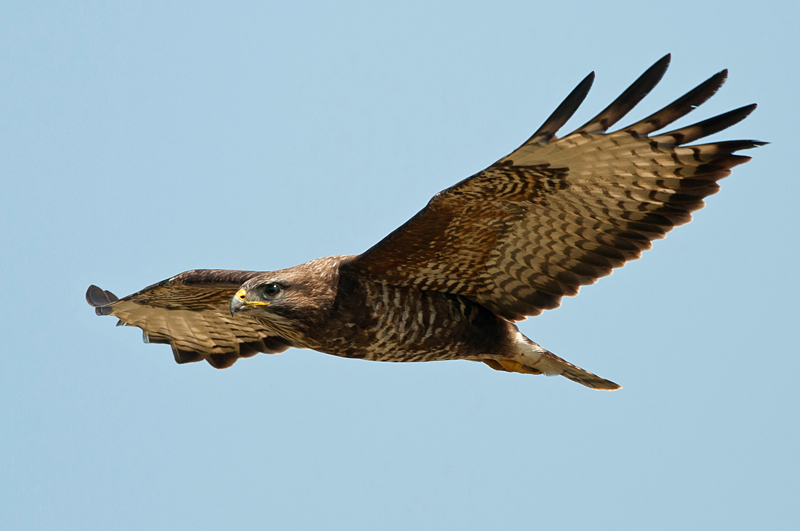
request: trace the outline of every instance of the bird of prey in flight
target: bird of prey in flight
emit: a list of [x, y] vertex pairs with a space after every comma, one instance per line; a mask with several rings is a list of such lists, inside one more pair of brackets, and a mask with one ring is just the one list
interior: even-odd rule
[[674, 227], [690, 222], [692, 212], [704, 207], [704, 198], [720, 190], [716, 182], [732, 173], [730, 169], [751, 159], [734, 153], [764, 144], [753, 140], [694, 143], [737, 123], [755, 110], [752, 104], [670, 132], [657, 132], [708, 100], [722, 85], [728, 73], [723, 70], [662, 109], [634, 124], [607, 132], [660, 81], [670, 61], [669, 54], [654, 64], [612, 103], [584, 125], [561, 138], [555, 135], [585, 99], [595, 76], [589, 73], [527, 141], [491, 166], [435, 195], [418, 214], [361, 255], [323, 257], [291, 268], [274, 271], [191, 270], [152, 285], [123, 299], [92, 285], [85, 296], [98, 315], [117, 316], [120, 325], [141, 327], [146, 342], [169, 344], [178, 364], [203, 360], [220, 369], [258, 353], [279, 353], [291, 347], [307, 348], [338, 356], [379, 361], [406, 362], [463, 359], [482, 362], [496, 370], [533, 374], [560, 375], [591, 388], [613, 390], [620, 386], [567, 362], [524, 336], [513, 322], [559, 307], [562, 297], [576, 295], [581, 286], [591, 284], [634, 259]]

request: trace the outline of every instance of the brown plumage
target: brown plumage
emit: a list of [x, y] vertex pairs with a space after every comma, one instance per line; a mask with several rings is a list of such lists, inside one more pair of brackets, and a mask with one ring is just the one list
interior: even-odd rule
[[691, 221], [690, 213], [704, 206], [703, 199], [719, 190], [717, 181], [730, 174], [730, 168], [751, 159], [733, 153], [763, 144], [750, 140], [685, 145], [738, 123], [756, 107], [750, 105], [675, 131], [649, 136], [702, 104], [720, 88], [728, 72], [722, 71], [660, 111], [624, 129], [605, 133], [657, 84], [670, 62], [668, 55], [656, 63], [593, 120], [561, 139], [554, 136], [585, 98], [595, 74], [588, 75], [525, 144], [485, 170], [437, 194], [422, 211], [362, 255], [321, 258], [289, 269], [271, 272], [200, 270], [186, 272], [122, 299], [91, 285], [86, 296], [99, 315], [115, 315], [121, 324], [142, 327], [146, 342], [170, 343], [177, 363], [205, 360], [219, 369], [258, 352], [277, 353], [291, 347], [308, 348], [336, 355], [382, 361], [426, 361], [456, 359], [479, 360], [498, 370], [538, 374], [559, 374], [595, 389], [615, 389], [619, 386], [568, 363], [524, 337], [512, 322], [558, 307], [563, 296], [570, 296], [641, 254], [674, 227]]

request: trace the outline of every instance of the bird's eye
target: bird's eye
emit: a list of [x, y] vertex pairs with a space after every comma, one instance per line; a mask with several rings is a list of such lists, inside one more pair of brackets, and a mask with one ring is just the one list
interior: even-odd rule
[[265, 285], [263, 290], [265, 295], [271, 297], [275, 296], [282, 291], [282, 286], [276, 283], [272, 283]]

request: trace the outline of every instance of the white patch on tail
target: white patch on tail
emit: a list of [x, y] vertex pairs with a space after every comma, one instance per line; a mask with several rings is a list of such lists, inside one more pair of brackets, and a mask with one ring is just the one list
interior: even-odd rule
[[562, 360], [539, 345], [531, 341], [520, 332], [518, 330], [515, 336], [515, 341], [519, 349], [519, 353], [516, 360], [524, 365], [535, 369], [543, 373], [548, 376], [553, 376], [562, 374], [564, 368], [557, 362]]
[[549, 376], [560, 375], [588, 387], [595, 389], [613, 390], [621, 388], [618, 384], [602, 378], [579, 367], [561, 358], [525, 337], [521, 332], [517, 331], [515, 338], [515, 342], [518, 347], [518, 353], [512, 360], [525, 366], [536, 370]]

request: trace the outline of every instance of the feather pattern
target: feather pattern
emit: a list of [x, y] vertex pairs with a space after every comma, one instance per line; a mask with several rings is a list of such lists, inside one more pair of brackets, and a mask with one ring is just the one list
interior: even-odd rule
[[674, 131], [648, 137], [653, 132], [690, 112], [718, 90], [728, 72], [720, 72], [671, 104], [641, 121], [612, 133], [604, 133], [648, 93], [662, 77], [670, 60], [667, 55], [636, 80], [621, 96], [588, 123], [563, 138], [556, 138], [555, 126], [562, 126], [585, 95], [589, 84], [585, 79], [529, 141], [485, 170], [437, 194], [424, 210], [361, 256], [352, 265], [370, 279], [467, 296], [508, 319], [519, 320], [559, 306], [562, 297], [577, 295], [580, 286], [590, 284], [639, 256], [674, 227], [691, 221], [691, 213], [705, 206], [703, 199], [719, 190], [717, 181], [730, 174], [731, 168], [750, 159], [734, 152], [759, 146], [762, 142], [743, 140], [688, 146], [684, 145], [717, 132], [743, 120], [756, 106], [750, 105]]
[[170, 344], [176, 363], [184, 363], [205, 360], [217, 368], [230, 367], [239, 357], [250, 357], [258, 353], [279, 353], [289, 348], [291, 343], [265, 329], [263, 324], [245, 315], [234, 319], [227, 308], [230, 300], [243, 283], [259, 273], [250, 271], [208, 270], [192, 270], [167, 279], [121, 299], [95, 286], [90, 286], [86, 295], [87, 302], [95, 307], [97, 315], [115, 315], [124, 326], [136, 326], [142, 329], [144, 343]]

